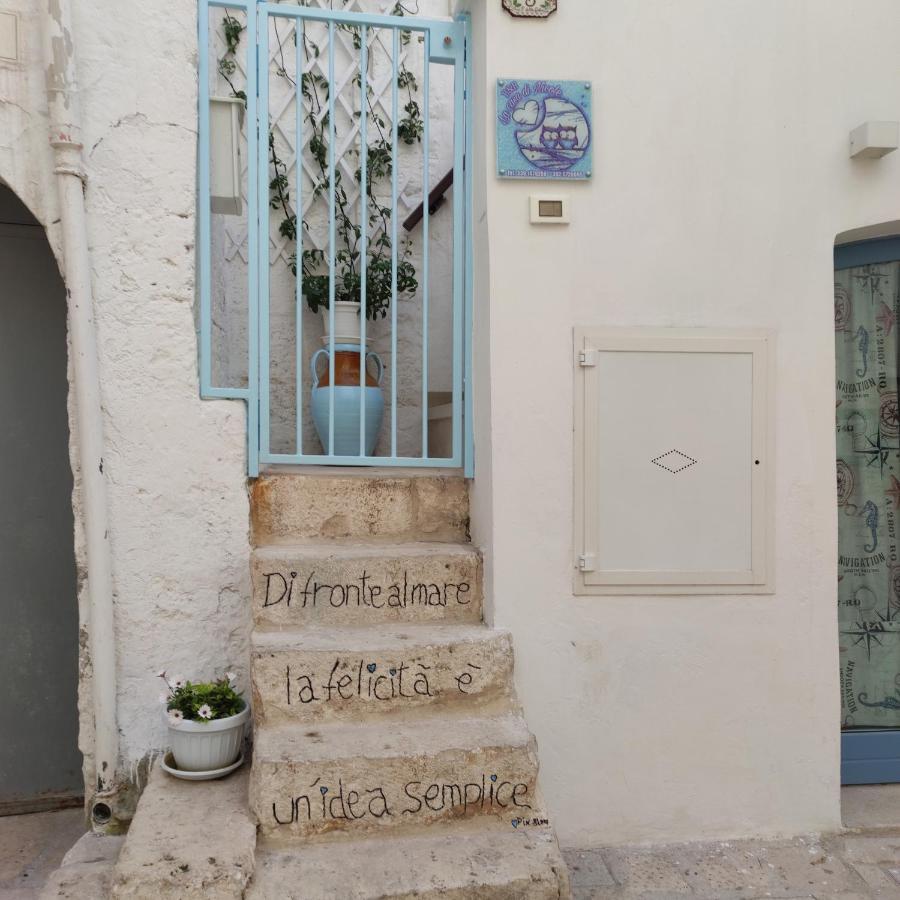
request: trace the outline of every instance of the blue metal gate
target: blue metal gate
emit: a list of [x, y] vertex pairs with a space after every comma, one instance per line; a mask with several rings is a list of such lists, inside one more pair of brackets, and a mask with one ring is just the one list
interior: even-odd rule
[[[433, 19], [406, 15], [401, 3], [388, 3], [389, 13], [322, 8], [310, 0], [297, 6], [252, 0], [199, 0], [199, 74], [198, 251], [200, 388], [202, 397], [244, 399], [248, 408], [248, 470], [252, 477], [266, 464], [311, 465], [462, 467], [473, 475], [471, 363], [471, 291], [467, 95], [467, 18]], [[438, 165], [448, 170], [436, 188], [433, 176]], [[438, 211], [450, 183], [453, 203]], [[341, 325], [356, 311], [353, 332]], [[410, 212], [400, 231], [404, 203]]]

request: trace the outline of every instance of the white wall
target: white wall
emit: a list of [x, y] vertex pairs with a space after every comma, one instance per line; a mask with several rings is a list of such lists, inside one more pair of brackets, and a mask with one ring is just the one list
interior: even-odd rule
[[[483, 182], [476, 182], [475, 223], [489, 240], [477, 242], [477, 468], [474, 533], [486, 550], [494, 622], [514, 630], [518, 688], [540, 748], [543, 787], [556, 828], [564, 845], [802, 832], [839, 827], [839, 712], [835, 602], [836, 518], [834, 493], [832, 247], [836, 232], [898, 217], [900, 151], [880, 161], [849, 161], [847, 133], [866, 119], [900, 119], [900, 84], [896, 76], [900, 7], [894, 0], [858, 3], [769, 0], [604, 0], [560, 0], [560, 10], [547, 21], [512, 20], [497, 3], [473, 1], [476, 87], [484, 104], [477, 112], [476, 145]], [[572, 328], [577, 324], [772, 328], [777, 331], [777, 592], [763, 597], [573, 597]], [[572, 198], [572, 226], [542, 229], [527, 224], [527, 182], [501, 182], [494, 176], [493, 91], [498, 76], [589, 79], [594, 91], [594, 177], [590, 184], [559, 184]]]

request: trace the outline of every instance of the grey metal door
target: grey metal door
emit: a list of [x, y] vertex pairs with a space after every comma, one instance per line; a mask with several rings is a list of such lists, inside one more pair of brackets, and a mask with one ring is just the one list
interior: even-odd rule
[[3, 724], [0, 728], [0, 815], [52, 808], [77, 802], [83, 790], [77, 732], [78, 621], [71, 499], [72, 479], [68, 454], [66, 316], [65, 289], [44, 232], [10, 190], [0, 184], [0, 707]]

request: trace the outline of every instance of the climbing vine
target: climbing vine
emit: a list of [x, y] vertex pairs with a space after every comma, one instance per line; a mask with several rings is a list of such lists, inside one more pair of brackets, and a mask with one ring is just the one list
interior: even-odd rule
[[[369, 224], [365, 260], [361, 259], [362, 227], [353, 217], [353, 210], [339, 165], [334, 167], [335, 241], [335, 299], [341, 301], [361, 302], [363, 272], [366, 280], [366, 314], [369, 319], [385, 318], [393, 296], [392, 207], [379, 200], [378, 189], [392, 174], [394, 161], [388, 124], [374, 107], [368, 75], [358, 72], [353, 81], [365, 98], [364, 109], [353, 114], [358, 118], [366, 114], [371, 139], [367, 139], [366, 196], [365, 210]], [[300, 74], [306, 148], [314, 164], [312, 200], [327, 199], [330, 187], [328, 168], [329, 94], [331, 88], [326, 78], [307, 65], [321, 55], [321, 49], [301, 28], [304, 54], [308, 70]], [[277, 152], [274, 131], [268, 130], [269, 195], [269, 207], [281, 215], [278, 232], [295, 246], [290, 258], [292, 271], [297, 274], [298, 215], [292, 211], [288, 168]], [[326, 252], [309, 246], [300, 255], [304, 298], [313, 312], [328, 308], [331, 285]], [[406, 93], [403, 111], [396, 124], [398, 140], [407, 145], [420, 144], [425, 126], [417, 99], [418, 81], [401, 57], [397, 73], [397, 87]], [[246, 94], [235, 86], [236, 57], [244, 26], [226, 10], [222, 25], [225, 50], [216, 67], [235, 97], [246, 101]], [[396, 278], [396, 297], [411, 297], [419, 286], [408, 239], [397, 251]], [[362, 190], [362, 150], [354, 145], [345, 152], [357, 160], [353, 178]], [[296, 88], [296, 81], [286, 70], [280, 38], [275, 73]], [[361, 29], [347, 23], [336, 23], [335, 27], [351, 35], [354, 49], [361, 49]], [[398, 0], [392, 9], [393, 16], [416, 14]], [[412, 31], [400, 30], [400, 42], [405, 47], [411, 39]], [[309, 234], [310, 223], [302, 217], [298, 226]], [[304, 148], [297, 148], [298, 172]], [[308, 0], [299, 0], [301, 6], [309, 6]], [[335, 127], [335, 143], [340, 141]]]

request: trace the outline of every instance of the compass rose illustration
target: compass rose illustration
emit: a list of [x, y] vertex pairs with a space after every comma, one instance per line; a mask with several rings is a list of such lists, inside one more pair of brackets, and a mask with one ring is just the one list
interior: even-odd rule
[[885, 636], [884, 622], [887, 621], [880, 612], [876, 614], [879, 616], [880, 621], [858, 621], [854, 630], [841, 631], [841, 633], [854, 639], [853, 642], [854, 646], [858, 646], [865, 642], [868, 658], [871, 662], [871, 651], [873, 642], [879, 646], [883, 646], [881, 638]]

